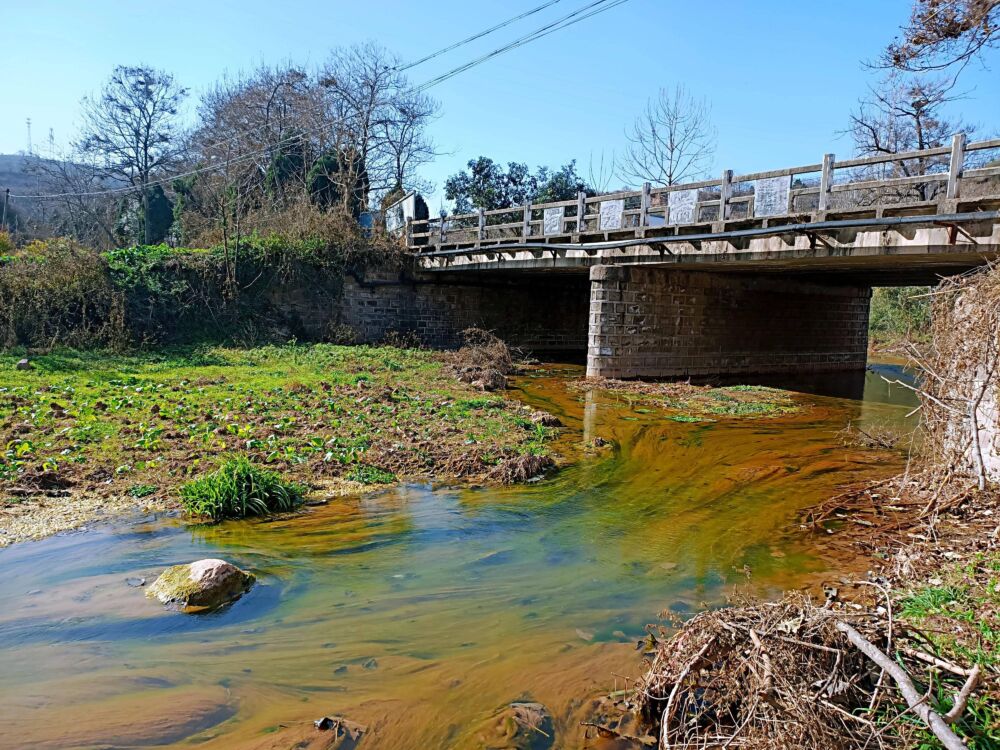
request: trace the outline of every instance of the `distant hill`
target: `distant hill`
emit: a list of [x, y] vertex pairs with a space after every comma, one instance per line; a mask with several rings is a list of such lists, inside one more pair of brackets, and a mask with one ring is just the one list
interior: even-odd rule
[[[40, 165], [55, 162], [36, 155], [14, 154], [0, 154], [0, 202], [2, 202], [4, 189], [10, 189], [12, 196], [10, 205], [22, 221], [46, 223], [46, 211], [54, 206], [51, 201], [41, 201], [15, 197], [19, 195], [58, 192], [59, 185], [54, 185], [36, 168]], [[118, 183], [110, 182], [105, 183], [112, 188]]]
[[14, 193], [26, 193], [35, 192], [44, 185], [43, 179], [39, 176], [29, 173], [29, 167], [34, 163], [41, 162], [41, 157], [18, 154], [0, 154], [0, 191], [8, 188]]

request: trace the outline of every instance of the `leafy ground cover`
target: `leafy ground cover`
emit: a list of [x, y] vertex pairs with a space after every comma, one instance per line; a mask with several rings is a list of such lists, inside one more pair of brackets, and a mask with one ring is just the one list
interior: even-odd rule
[[[18, 351], [0, 356], [0, 527], [0, 544], [84, 523], [98, 511], [118, 512], [120, 506], [163, 507], [178, 501], [180, 485], [216, 469], [227, 457], [242, 456], [291, 480], [330, 492], [395, 481], [399, 477], [503, 479], [520, 459], [547, 457], [546, 442], [555, 431], [532, 422], [530, 409], [496, 394], [487, 394], [450, 376], [439, 353], [384, 347], [345, 347], [319, 344], [234, 348], [203, 348], [124, 355], [66, 350], [31, 358], [32, 370], [17, 370]], [[35, 529], [31, 521], [46, 507], [53, 523]]]
[[764, 417], [792, 413], [800, 408], [789, 392], [763, 386], [743, 385], [716, 387], [674, 382], [648, 382], [607, 379], [590, 379], [574, 383], [571, 387], [577, 390], [599, 390], [624, 399], [639, 410], [655, 408], [667, 411], [669, 419], [680, 422], [700, 422], [729, 417]]

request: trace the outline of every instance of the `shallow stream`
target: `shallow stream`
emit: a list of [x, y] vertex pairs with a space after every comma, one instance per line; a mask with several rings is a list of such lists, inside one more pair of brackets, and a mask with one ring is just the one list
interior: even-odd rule
[[[846, 448], [836, 434], [848, 424], [900, 423], [913, 404], [909, 393], [869, 372], [863, 400], [802, 395], [802, 412], [773, 418], [684, 423], [611, 396], [589, 396], [566, 390], [567, 380], [582, 376], [579, 368], [553, 366], [519, 378], [513, 396], [558, 415], [568, 426], [557, 448], [571, 463], [546, 481], [508, 488], [440, 488], [415, 484], [364, 497], [338, 498], [289, 519], [195, 527], [169, 517], [95, 528], [0, 550], [0, 747], [244, 747], [287, 723], [340, 713], [372, 728], [371, 747], [413, 748], [470, 747], [469, 733], [501, 706], [524, 697], [544, 703], [554, 715], [557, 747], [580, 747], [590, 697], [620, 687], [642, 667], [634, 644], [665, 609], [681, 617], [721, 603], [736, 585], [769, 596], [787, 588], [810, 587], [852, 562], [827, 559], [795, 521], [797, 511], [823, 499], [843, 483], [889, 473], [902, 465], [900, 455]], [[227, 610], [204, 616], [181, 616], [145, 599], [135, 577], [151, 581], [164, 566], [217, 556], [257, 572], [261, 580], [252, 592]], [[585, 446], [597, 436], [614, 444], [596, 451]]]

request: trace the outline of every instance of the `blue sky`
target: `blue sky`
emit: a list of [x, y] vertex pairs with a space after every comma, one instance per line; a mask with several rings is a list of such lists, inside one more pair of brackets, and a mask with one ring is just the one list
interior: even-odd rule
[[[850, 141], [839, 135], [855, 102], [878, 77], [861, 63], [874, 57], [908, 17], [911, 0], [778, 0], [695, 2], [688, 0], [630, 0], [626, 4], [481, 65], [431, 90], [443, 108], [431, 131], [443, 154], [424, 174], [438, 185], [475, 155], [556, 166], [576, 157], [585, 175], [590, 156], [622, 148], [624, 129], [659, 87], [681, 83], [710, 102], [719, 139], [714, 169], [757, 170], [819, 161], [823, 152], [850, 153]], [[536, 5], [542, 0], [405, 2], [340, 0], [176, 0], [170, 3], [35, 0], [8, 4], [0, 18], [6, 73], [0, 105], [0, 154], [21, 151], [26, 145], [25, 118], [32, 117], [35, 150], [44, 149], [50, 127], [61, 145], [74, 134], [80, 97], [95, 90], [116, 64], [147, 63], [170, 71], [196, 96], [218, 77], [267, 62], [321, 63], [333, 47], [373, 38], [406, 59], [414, 59]], [[976, 64], [962, 75], [966, 97], [952, 112], [995, 133], [1000, 127], [1000, 55], [993, 53], [992, 70]], [[419, 83], [582, 5], [585, 0], [563, 0], [545, 11], [409, 72]]]

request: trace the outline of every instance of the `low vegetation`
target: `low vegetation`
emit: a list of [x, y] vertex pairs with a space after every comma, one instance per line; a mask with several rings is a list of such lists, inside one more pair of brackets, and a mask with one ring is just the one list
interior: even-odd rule
[[214, 520], [266, 515], [271, 513], [291, 511], [300, 502], [307, 489], [304, 485], [286, 481], [276, 472], [255, 466], [247, 457], [240, 456], [226, 460], [217, 470], [205, 476], [185, 483], [180, 489], [180, 498], [185, 509], [190, 515], [208, 517]]
[[869, 319], [869, 332], [870, 346], [875, 349], [890, 350], [897, 348], [905, 341], [925, 342], [930, 335], [931, 311], [929, 287], [909, 286], [911, 287], [877, 287], [873, 289]]
[[216, 470], [220, 456], [244, 456], [260, 468], [330, 492], [395, 481], [400, 477], [520, 477], [521, 457], [548, 456], [547, 442], [556, 430], [532, 422], [530, 409], [456, 380], [441, 353], [382, 347], [289, 344], [251, 348], [209, 347], [123, 355], [105, 352], [62, 350], [30, 358], [30, 369], [16, 369], [24, 351], [0, 355], [0, 529], [0, 544], [34, 533], [14, 523], [14, 517], [54, 514], [53, 528], [86, 522], [93, 513], [74, 514], [95, 501], [164, 508], [182, 495], [194, 510], [217, 518], [215, 507], [228, 508], [236, 502], [220, 486], [227, 473], [179, 492], [182, 485]]
[[392, 269], [397, 251], [382, 234], [365, 237], [352, 219], [305, 208], [297, 220], [280, 228], [247, 235], [238, 242], [201, 248], [176, 248], [165, 245], [135, 246], [99, 252], [67, 239], [38, 240], [0, 256], [0, 346], [99, 348], [124, 349], [138, 345], [171, 345], [204, 342], [258, 343], [289, 339], [330, 338], [332, 332], [308, 326], [283, 304], [280, 295], [290, 289], [304, 290], [315, 304], [334, 307], [342, 292], [345, 273], [360, 273], [371, 264]]
[[638, 410], [659, 409], [667, 412], [667, 418], [679, 422], [694, 422], [711, 421], [722, 418], [766, 417], [792, 413], [801, 408], [789, 392], [763, 386], [741, 385], [716, 387], [675, 382], [660, 383], [606, 379], [589, 379], [572, 384], [573, 389], [584, 391], [594, 390], [603, 392], [626, 401]]

